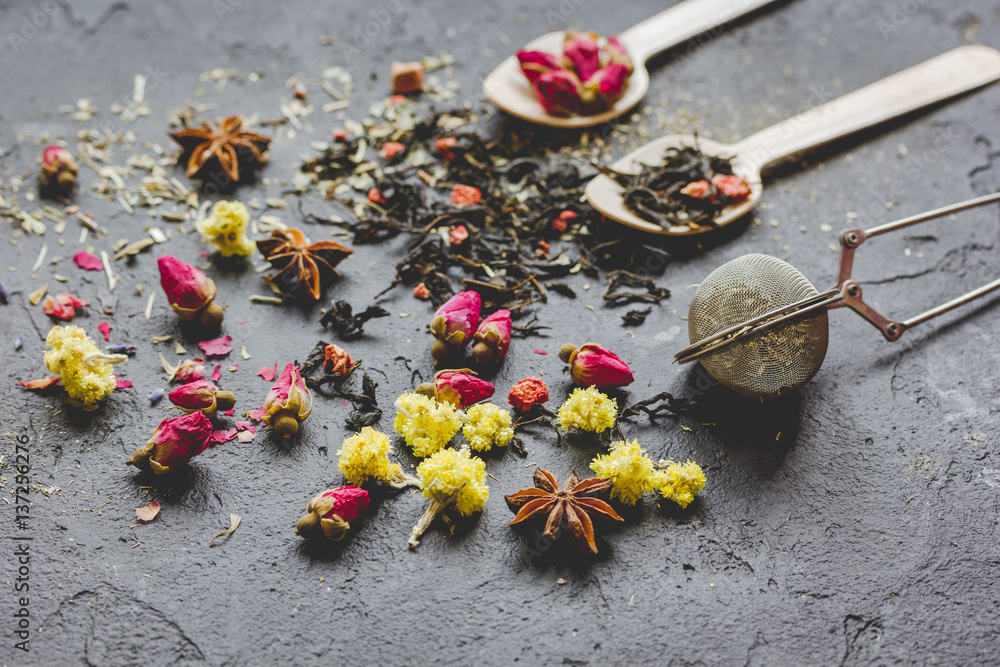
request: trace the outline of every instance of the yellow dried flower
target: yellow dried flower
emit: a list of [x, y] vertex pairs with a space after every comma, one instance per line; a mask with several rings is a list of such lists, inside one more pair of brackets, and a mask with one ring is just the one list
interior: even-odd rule
[[428, 507], [412, 530], [408, 544], [412, 548], [418, 545], [420, 537], [433, 521], [436, 516], [453, 504], [462, 516], [482, 510], [489, 495], [488, 487], [485, 482], [486, 473], [484, 460], [472, 456], [468, 447], [463, 446], [461, 450], [445, 449], [433, 454], [417, 466], [417, 473], [424, 496], [430, 499]]
[[379, 481], [396, 488], [416, 483], [414, 479], [403, 474], [400, 464], [391, 462], [388, 457], [394, 451], [388, 436], [370, 427], [365, 427], [358, 433], [345, 439], [341, 449], [337, 451], [338, 460], [338, 469], [350, 484], [360, 485], [369, 480]]
[[512, 427], [512, 418], [509, 412], [493, 404], [486, 403], [472, 406], [466, 411], [468, 421], [461, 429], [472, 450], [479, 451], [489, 451], [494, 445], [504, 447], [514, 438], [514, 431]]
[[219, 201], [214, 206], [210, 215], [197, 223], [197, 228], [205, 242], [215, 246], [222, 256], [227, 257], [234, 255], [247, 256], [253, 253], [256, 246], [246, 237], [246, 229], [250, 218], [248, 210], [242, 202], [228, 201]]
[[598, 433], [614, 426], [616, 422], [617, 402], [593, 387], [575, 389], [558, 411], [558, 419], [563, 430], [568, 431], [574, 428]]
[[646, 493], [654, 490], [654, 477], [656, 473], [653, 461], [646, 455], [646, 451], [640, 447], [637, 440], [627, 441], [612, 442], [610, 452], [606, 455], [597, 456], [590, 466], [600, 478], [609, 479], [612, 483], [611, 496], [628, 505], [634, 505]]
[[49, 371], [59, 376], [62, 384], [69, 396], [87, 410], [97, 409], [99, 401], [111, 393], [116, 388], [116, 379], [112, 369], [113, 365], [125, 361], [127, 357], [121, 354], [107, 354], [100, 351], [94, 341], [90, 339], [83, 328], [74, 325], [52, 327], [46, 339], [48, 349], [44, 355], [44, 361]]
[[426, 457], [445, 447], [462, 425], [462, 419], [459, 412], [451, 405], [420, 394], [408, 392], [400, 396], [395, 403], [397, 414], [394, 423], [395, 430], [413, 450], [415, 456]]
[[694, 462], [689, 460], [682, 464], [671, 461], [661, 461], [659, 465], [666, 465], [665, 469], [655, 472], [653, 479], [653, 485], [663, 497], [674, 501], [682, 508], [686, 508], [703, 489], [706, 482], [706, 478], [700, 466]]

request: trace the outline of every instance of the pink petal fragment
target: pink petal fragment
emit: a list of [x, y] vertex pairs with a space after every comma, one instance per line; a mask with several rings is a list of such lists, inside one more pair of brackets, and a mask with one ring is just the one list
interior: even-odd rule
[[218, 383], [221, 379], [222, 375], [221, 370], [221, 365], [216, 365], [210, 376], [211, 380], [215, 383]]
[[235, 427], [228, 429], [223, 429], [214, 431], [209, 438], [209, 442], [215, 444], [222, 444], [231, 440], [237, 436], [237, 429]]
[[123, 380], [115, 374], [116, 385], [116, 389], [124, 389], [133, 387], [133, 381]]
[[278, 365], [276, 361], [273, 367], [273, 369], [269, 367], [263, 367], [258, 370], [256, 374], [261, 377], [268, 382], [272, 382], [277, 374], [277, 367]]
[[147, 523], [156, 518], [160, 510], [160, 504], [156, 501], [151, 501], [147, 506], [136, 508], [135, 511], [138, 520], [143, 523]]
[[537, 349], [535, 349], [534, 352], [535, 354], [544, 355], [548, 355], [549, 353], [548, 351]]
[[224, 413], [224, 414], [228, 416], [233, 416], [235, 412], [235, 407], [230, 409], [222, 412]]
[[104, 267], [101, 259], [90, 253], [82, 251], [73, 256], [73, 260], [81, 269], [93, 271], [103, 271]]
[[103, 336], [105, 341], [108, 342], [110, 338], [109, 334], [112, 327], [108, 322], [102, 322], [98, 325], [98, 329]]
[[207, 357], [225, 357], [233, 350], [232, 341], [232, 336], [227, 335], [213, 340], [199, 342], [198, 347], [204, 352]]
[[266, 408], [262, 406], [262, 407], [251, 411], [246, 414], [251, 419], [255, 421], [262, 422], [267, 413]]
[[60, 381], [60, 377], [51, 377], [47, 378], [44, 378], [26, 381], [19, 381], [20, 386], [29, 389], [43, 389], [52, 386]]

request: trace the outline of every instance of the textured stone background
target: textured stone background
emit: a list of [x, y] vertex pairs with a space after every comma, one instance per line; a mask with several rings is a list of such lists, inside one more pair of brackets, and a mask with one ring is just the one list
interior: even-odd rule
[[[0, 313], [4, 532], [12, 535], [13, 437], [30, 432], [35, 486], [62, 489], [32, 496], [31, 653], [12, 650], [13, 557], [0, 558], [0, 665], [196, 665], [376, 663], [505, 664], [996, 664], [1000, 659], [1000, 469], [996, 339], [1000, 310], [989, 300], [918, 328], [893, 345], [851, 312], [834, 312], [827, 365], [801, 393], [772, 406], [747, 404], [718, 387], [707, 392], [705, 420], [634, 420], [624, 427], [655, 455], [698, 459], [710, 478], [704, 496], [684, 513], [648, 502], [602, 542], [598, 560], [578, 563], [558, 547], [532, 558], [530, 540], [511, 532], [502, 496], [528, 485], [533, 462], [558, 473], [586, 470], [595, 447], [556, 445], [544, 431], [528, 439], [529, 459], [509, 454], [489, 459], [491, 498], [482, 514], [449, 535], [438, 526], [410, 553], [405, 537], [424, 506], [420, 497], [380, 495], [357, 534], [332, 550], [302, 543], [291, 530], [311, 495], [340, 481], [334, 462], [347, 410], [339, 401], [319, 400], [298, 442], [286, 447], [261, 434], [251, 445], [228, 443], [201, 456], [184, 488], [152, 492], [165, 506], [155, 523], [135, 528], [133, 509], [151, 498], [124, 461], [168, 412], [144, 396], [164, 384], [150, 335], [177, 330], [161, 296], [148, 322], [134, 283], [156, 288], [155, 257], [163, 251], [192, 259], [202, 247], [193, 235], [120, 263], [112, 341], [140, 347], [123, 372], [134, 384], [93, 415], [69, 414], [57, 397], [24, 393], [15, 381], [40, 376], [46, 317], [25, 298], [57, 269], [70, 277], [69, 289], [94, 302], [108, 289], [103, 275], [47, 265], [29, 276], [42, 241], [3, 223], [2, 279], [16, 294]], [[166, 112], [203, 90], [218, 112], [275, 116], [289, 76], [344, 64], [359, 82], [348, 117], [362, 118], [368, 101], [386, 96], [389, 64], [444, 48], [456, 55], [461, 99], [477, 99], [479, 82], [500, 58], [550, 27], [622, 30], [667, 4], [652, 2], [473, 3], [401, 0], [402, 11], [351, 60], [319, 41], [326, 34], [348, 45], [386, 2], [74, 2], [48, 4], [52, 16], [15, 50], [10, 41], [44, 6], [34, 2], [0, 2], [0, 183], [36, 168], [40, 134], [72, 139], [81, 127], [121, 124], [107, 109], [131, 92], [134, 73], [150, 74], [150, 115], [129, 126], [141, 139], [168, 145]], [[675, 293], [631, 336], [600, 300], [601, 283], [578, 277], [579, 300], [556, 297], [539, 313], [552, 338], [518, 341], [496, 381], [501, 392], [526, 374], [544, 374], [558, 402], [570, 388], [557, 357], [531, 353], [590, 338], [612, 348], [638, 369], [632, 400], [665, 390], [692, 395], [690, 369], [667, 365], [686, 338], [687, 288], [723, 262], [748, 252], [773, 253], [798, 267], [821, 289], [833, 282], [838, 255], [829, 248], [853, 211], [863, 226], [998, 190], [1000, 86], [993, 86], [771, 172], [763, 202], [746, 231], [726, 244], [669, 265], [660, 281]], [[973, 0], [960, 9], [945, 0], [819, 2], [792, 0], [731, 27], [713, 39], [658, 58], [638, 123], [611, 129], [610, 160], [650, 135], [691, 129], [721, 141], [737, 138], [968, 41], [1000, 46], [998, 3]], [[873, 241], [861, 252], [856, 272], [875, 306], [902, 317], [998, 276], [995, 206]], [[268, 386], [252, 374], [261, 366], [303, 357], [323, 333], [314, 312], [249, 304], [245, 296], [263, 289], [256, 274], [215, 271], [220, 294], [228, 301], [227, 331], [254, 356], [221, 381], [245, 410], [260, 405]], [[431, 374], [426, 325], [432, 309], [401, 289], [385, 298], [393, 317], [371, 323], [367, 337], [348, 346], [377, 381], [383, 406], [411, 385], [411, 370]], [[338, 120], [317, 110], [294, 138], [279, 130], [264, 183], [239, 191], [240, 198], [278, 196], [311, 140], [323, 139]], [[331, 295], [362, 305], [389, 282], [403, 243], [359, 248]], [[140, 235], [148, 217], [90, 197], [93, 173], [83, 167], [79, 199], [111, 233], [97, 247]], [[261, 72], [260, 82], [201, 83], [199, 74], [219, 67]], [[89, 96], [101, 111], [91, 123], [73, 123], [55, 109]], [[230, 510], [244, 517], [240, 531], [210, 550], [209, 538], [227, 525]], [[75, 253], [75, 221], [62, 248], [48, 232], [49, 257]], [[310, 196], [303, 208], [328, 213], [331, 205]], [[99, 314], [78, 321], [95, 335]], [[295, 206], [278, 214], [296, 224]]]

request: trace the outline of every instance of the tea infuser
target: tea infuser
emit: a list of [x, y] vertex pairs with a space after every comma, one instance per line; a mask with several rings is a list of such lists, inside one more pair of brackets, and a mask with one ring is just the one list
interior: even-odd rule
[[863, 300], [862, 287], [851, 276], [855, 251], [870, 238], [915, 224], [1000, 200], [999, 192], [891, 222], [866, 230], [846, 230], [840, 234], [841, 253], [837, 284], [820, 294], [802, 273], [784, 261], [764, 254], [749, 254], [726, 263], [712, 272], [698, 288], [690, 306], [688, 323], [691, 345], [674, 355], [683, 364], [698, 359], [709, 373], [722, 384], [747, 397], [767, 399], [804, 384], [814, 376], [825, 358], [829, 335], [827, 309], [848, 307], [876, 326], [888, 341], [897, 341], [906, 330], [1000, 288], [1000, 279], [903, 321], [887, 318]]

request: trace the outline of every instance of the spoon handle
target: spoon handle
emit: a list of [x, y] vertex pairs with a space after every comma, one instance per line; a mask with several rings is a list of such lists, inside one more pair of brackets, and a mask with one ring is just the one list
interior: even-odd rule
[[981, 45], [971, 45], [957, 48], [829, 102], [806, 111], [744, 139], [732, 147], [735, 156], [756, 171], [772, 162], [851, 134], [979, 87], [1000, 78], [1000, 51]]
[[620, 40], [635, 60], [638, 66], [657, 53], [682, 43], [700, 34], [709, 32], [736, 18], [760, 8], [776, 0], [685, 0], [670, 8], [638, 24], [620, 34]]

